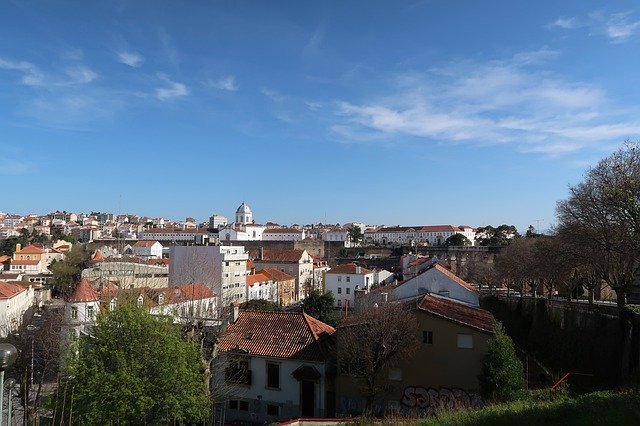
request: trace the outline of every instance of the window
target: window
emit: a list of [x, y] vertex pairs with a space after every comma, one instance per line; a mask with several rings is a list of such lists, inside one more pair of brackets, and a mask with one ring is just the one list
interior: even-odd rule
[[117, 301], [115, 298], [111, 300], [110, 303], [109, 307], [110, 311], [114, 311], [116, 309], [116, 305]]
[[433, 343], [433, 332], [431, 331], [423, 331], [423, 343], [428, 345], [432, 345]]
[[272, 416], [279, 416], [280, 414], [280, 408], [278, 405], [268, 404], [267, 405], [267, 415]]
[[77, 319], [78, 317], [78, 311], [77, 307], [71, 307], [71, 318], [73, 319]]
[[340, 294], [342, 293], [342, 288], [340, 287], [337, 288], [337, 293]]
[[350, 294], [350, 289], [348, 286], [346, 289], [346, 294]]
[[337, 300], [337, 305], [338, 307], [342, 307], [342, 300], [340, 299]]
[[247, 411], [249, 410], [249, 406], [248, 401], [238, 400], [229, 400], [229, 408], [233, 410]]
[[267, 371], [267, 388], [280, 389], [280, 365], [273, 363], [266, 363]]
[[473, 336], [469, 334], [458, 334], [457, 337], [457, 347], [460, 348], [473, 348]]
[[342, 281], [342, 277], [340, 276], [338, 276], [337, 281], [340, 282]]
[[346, 282], [350, 282], [350, 276], [347, 276], [346, 278]]
[[89, 319], [93, 319], [94, 317], [94, 307], [92, 306], [87, 306], [86, 310], [87, 314], [87, 318]]

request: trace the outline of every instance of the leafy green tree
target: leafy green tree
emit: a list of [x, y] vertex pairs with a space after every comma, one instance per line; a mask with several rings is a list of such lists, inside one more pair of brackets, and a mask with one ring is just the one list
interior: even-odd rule
[[520, 237], [516, 227], [513, 225], [502, 224], [497, 227], [489, 226], [478, 228], [477, 233], [477, 240], [481, 246], [507, 246], [515, 239]]
[[174, 423], [187, 424], [201, 423], [208, 417], [209, 406], [199, 346], [188, 340], [183, 340], [180, 330], [170, 319], [153, 317], [145, 309], [134, 304], [122, 304], [115, 310], [99, 315], [91, 337], [82, 340], [78, 355], [70, 365], [69, 374], [72, 378], [74, 401], [74, 417], [82, 424], [145, 424], [154, 425]]
[[348, 231], [348, 237], [352, 244], [357, 245], [361, 244], [364, 238], [364, 236], [360, 227], [353, 225], [348, 228], [347, 233]]
[[56, 291], [65, 295], [75, 287], [80, 280], [83, 269], [88, 268], [91, 264], [90, 254], [85, 245], [79, 244], [75, 244], [72, 248], [66, 255], [64, 260], [52, 262], [49, 268], [53, 275], [51, 281]]
[[467, 237], [462, 234], [456, 233], [447, 238], [444, 243], [445, 246], [468, 246], [472, 245], [472, 243]]
[[514, 400], [525, 387], [524, 372], [522, 362], [518, 359], [512, 339], [505, 333], [500, 323], [496, 323], [496, 328], [495, 337], [489, 342], [488, 350], [483, 359], [482, 371], [479, 377], [480, 389], [480, 393], [485, 400], [500, 402]]
[[247, 310], [274, 311], [279, 311], [281, 310], [278, 304], [267, 300], [261, 299], [254, 299], [243, 303], [240, 305], [240, 309]]
[[335, 305], [335, 300], [331, 292], [323, 293], [318, 290], [312, 290], [303, 302], [304, 312], [313, 317], [323, 322], [332, 326], [336, 326], [337, 322], [334, 309]]

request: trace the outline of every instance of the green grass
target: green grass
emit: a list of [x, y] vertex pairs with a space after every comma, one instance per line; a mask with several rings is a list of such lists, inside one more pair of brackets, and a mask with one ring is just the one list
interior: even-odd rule
[[518, 401], [512, 403], [489, 406], [481, 410], [444, 413], [436, 417], [415, 423], [421, 426], [447, 426], [484, 425], [489, 426], [570, 425], [640, 425], [640, 395], [631, 393], [596, 392], [573, 398], [562, 398], [554, 400], [535, 400], [531, 399]]

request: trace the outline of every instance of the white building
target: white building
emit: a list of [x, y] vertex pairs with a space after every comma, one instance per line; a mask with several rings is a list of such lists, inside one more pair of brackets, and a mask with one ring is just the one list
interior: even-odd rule
[[474, 306], [479, 306], [479, 294], [476, 288], [463, 280], [452, 272], [438, 263], [434, 263], [430, 268], [416, 276], [396, 286], [387, 287], [381, 287], [380, 291], [388, 292], [394, 299], [403, 299], [417, 296], [423, 294], [434, 294], [456, 300]]
[[[139, 240], [131, 246], [131, 254], [138, 257], [147, 259], [150, 258], [161, 259], [163, 247], [161, 243], [157, 241], [153, 240]], [[126, 248], [125, 250], [125, 254], [128, 254]]]
[[325, 275], [325, 291], [332, 293], [336, 302], [336, 306], [340, 308], [349, 308], [354, 306], [355, 292], [357, 290], [368, 292], [371, 287], [374, 283], [375, 276], [375, 272], [352, 263], [337, 266], [329, 270]]
[[461, 226], [443, 225], [434, 225], [436, 226], [383, 227], [376, 230], [367, 230], [364, 234], [365, 242], [370, 243], [376, 243], [384, 245], [389, 244], [417, 244], [438, 245], [442, 244], [451, 236], [455, 234], [463, 234], [473, 245], [475, 242], [475, 229], [465, 225]]
[[265, 274], [259, 272], [246, 276], [246, 287], [247, 293], [245, 301], [256, 300], [266, 300], [278, 304], [279, 302], [279, 292], [278, 283]]
[[305, 230], [301, 230], [288, 228], [269, 228], [264, 230], [262, 234], [262, 241], [300, 241], [306, 238], [306, 234]]
[[242, 246], [171, 246], [169, 257], [170, 261], [169, 268], [169, 285], [173, 286], [181, 284], [202, 282], [209, 286], [215, 294], [219, 296], [221, 304], [225, 306], [232, 302], [244, 302], [246, 298], [246, 282], [248, 254]]
[[152, 240], [166, 242], [188, 242], [192, 243], [204, 235], [209, 235], [206, 230], [186, 230], [171, 228], [153, 228], [144, 230], [139, 233], [139, 240]]
[[209, 218], [209, 226], [207, 226], [211, 229], [218, 229], [224, 227], [228, 224], [228, 222], [227, 218], [221, 215], [215, 214]]
[[34, 290], [31, 285], [26, 288], [14, 283], [0, 281], [0, 338], [5, 338], [11, 333], [18, 330], [22, 324], [24, 316], [28, 309], [35, 304], [35, 299]]
[[305, 250], [275, 249], [267, 249], [265, 248], [260, 251], [259, 257], [253, 261], [257, 269], [274, 268], [295, 277], [296, 281], [296, 300], [301, 300], [305, 298], [307, 293], [314, 287], [314, 261], [312, 256]]
[[235, 222], [242, 225], [250, 224], [254, 223], [252, 210], [243, 202], [236, 211]]
[[241, 311], [236, 319], [219, 338], [217, 345], [219, 357], [216, 365], [222, 367], [214, 373], [229, 386], [230, 397], [226, 409], [226, 420], [266, 424], [299, 417], [327, 417], [331, 403], [327, 399], [331, 393], [327, 387], [329, 355], [328, 342], [335, 329], [302, 312], [279, 312]]
[[344, 247], [351, 247], [351, 242], [348, 235], [348, 231], [345, 229], [339, 228], [335, 228], [322, 234], [322, 240], [330, 242], [339, 242], [343, 243]]
[[91, 328], [100, 310], [100, 298], [98, 292], [94, 290], [87, 279], [82, 279], [76, 287], [71, 295], [65, 303], [65, 313], [68, 326], [76, 338], [82, 334], [91, 334]]
[[147, 287], [158, 288], [167, 287], [169, 284], [169, 267], [166, 259], [152, 259], [146, 260], [135, 258], [105, 258], [100, 254], [99, 258], [96, 252], [92, 267], [87, 268], [82, 271], [82, 277], [92, 282], [101, 279], [112, 282], [123, 289]]

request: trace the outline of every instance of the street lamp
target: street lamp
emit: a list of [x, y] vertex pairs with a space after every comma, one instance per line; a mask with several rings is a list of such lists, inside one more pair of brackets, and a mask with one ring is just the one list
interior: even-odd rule
[[4, 391], [4, 376], [5, 370], [12, 366], [16, 360], [17, 356], [17, 351], [16, 347], [10, 344], [6, 343], [0, 343], [0, 426], [2, 426], [2, 418]]
[[6, 383], [6, 387], [8, 388], [8, 409], [7, 424], [8, 426], [12, 426], [12, 392], [14, 387], [17, 381], [13, 378], [9, 378]]

